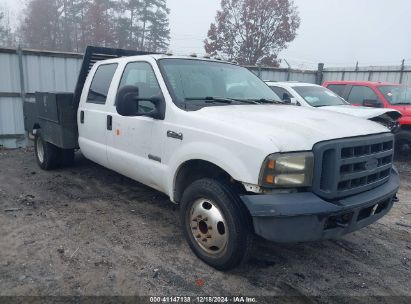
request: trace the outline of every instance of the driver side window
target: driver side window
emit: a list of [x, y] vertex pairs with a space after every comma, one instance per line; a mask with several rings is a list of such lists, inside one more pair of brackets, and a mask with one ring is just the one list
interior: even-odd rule
[[285, 97], [291, 98], [295, 97], [287, 90], [281, 87], [275, 86], [270, 86], [270, 88], [278, 95], [283, 101], [288, 98]]
[[378, 97], [371, 88], [364, 86], [353, 86], [349, 96], [348, 101], [352, 104], [364, 105], [364, 100], [374, 100], [378, 101]]
[[[119, 90], [125, 86], [133, 86], [138, 87], [139, 91], [139, 97], [144, 99], [145, 98], [150, 98], [160, 96], [162, 95], [161, 90], [156, 77], [152, 68], [150, 64], [145, 62], [132, 62], [127, 65], [123, 73], [118, 90]], [[151, 102], [142, 100], [138, 104], [139, 112], [149, 112], [153, 111], [155, 107]]]

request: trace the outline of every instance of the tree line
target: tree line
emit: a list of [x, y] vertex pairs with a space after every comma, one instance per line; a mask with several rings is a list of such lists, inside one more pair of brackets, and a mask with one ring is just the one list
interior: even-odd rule
[[8, 11], [4, 10], [0, 12], [0, 46], [2, 45], [7, 46], [11, 46], [16, 43], [15, 42], [15, 37], [10, 25], [10, 17]]
[[[169, 17], [170, 11], [166, 4], [166, 0], [29, 0], [26, 7], [22, 13], [20, 24], [16, 30], [14, 42], [30, 48], [51, 50], [83, 52], [87, 45], [145, 50], [159, 52], [167, 50], [170, 40]], [[6, 36], [6, 27], [2, 26], [0, 30], [0, 40], [5, 44], [10, 41], [11, 35]], [[4, 13], [0, 17], [0, 24], [4, 23]]]
[[[142, 50], [157, 52], [165, 52], [170, 44], [169, 9], [165, 0], [27, 0], [27, 5], [20, 18], [20, 24], [15, 32], [11, 31], [6, 14], [0, 12], [0, 45], [19, 44], [24, 47], [39, 49], [82, 52], [89, 45]], [[222, 0], [214, 22], [210, 26], [207, 37], [204, 41], [204, 48], [206, 52], [216, 56], [221, 56], [229, 60], [234, 60], [243, 65], [254, 65], [279, 66], [278, 54], [287, 47], [289, 43], [295, 39], [300, 23], [298, 10], [293, 0]]]

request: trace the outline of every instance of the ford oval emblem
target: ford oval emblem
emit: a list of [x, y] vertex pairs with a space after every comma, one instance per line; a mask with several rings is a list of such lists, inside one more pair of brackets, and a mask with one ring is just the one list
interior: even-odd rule
[[377, 169], [378, 165], [378, 159], [374, 158], [373, 158], [371, 159], [370, 159], [366, 162], [365, 167], [368, 171], [372, 171], [376, 169]]

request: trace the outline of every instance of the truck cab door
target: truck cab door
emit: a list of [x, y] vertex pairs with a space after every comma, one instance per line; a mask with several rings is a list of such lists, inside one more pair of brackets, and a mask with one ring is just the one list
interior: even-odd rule
[[361, 106], [370, 106], [370, 104], [374, 107], [380, 107], [380, 105], [383, 105], [380, 101], [377, 95], [372, 88], [367, 86], [361, 85], [353, 85], [347, 99], [348, 102], [354, 105]]
[[[142, 116], [122, 116], [117, 113], [115, 102], [111, 108], [112, 122], [112, 131], [108, 134], [107, 149], [109, 167], [113, 170], [149, 186], [154, 188], [158, 188], [155, 182], [153, 184], [153, 173], [161, 164], [161, 148], [162, 150], [161, 138], [157, 138], [152, 133], [164, 122], [150, 117]], [[118, 86], [118, 90], [125, 86], [133, 86], [138, 88], [138, 93], [140, 98], [150, 98], [156, 96], [162, 96], [162, 92], [152, 67], [148, 62], [143, 61], [129, 62], [125, 67]], [[139, 113], [149, 112], [153, 109], [154, 105], [149, 102], [142, 101], [138, 103]]]
[[112, 97], [112, 93], [111, 84], [118, 65], [116, 62], [111, 64], [103, 64], [98, 67], [95, 72], [91, 83], [88, 88], [88, 92], [86, 97], [83, 96], [79, 106], [78, 115], [79, 145], [83, 155], [87, 158], [103, 166], [108, 166], [107, 151], [107, 136], [110, 126], [110, 115], [107, 114], [108, 102]]

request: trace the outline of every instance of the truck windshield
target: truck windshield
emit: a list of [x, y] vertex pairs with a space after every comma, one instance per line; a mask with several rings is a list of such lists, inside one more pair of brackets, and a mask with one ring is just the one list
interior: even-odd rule
[[227, 63], [192, 59], [171, 59], [159, 59], [159, 64], [173, 96], [176, 103], [195, 104], [218, 104], [222, 105], [235, 104], [258, 104], [281, 103], [281, 99], [261, 80], [254, 74], [247, 69], [239, 66]]
[[317, 86], [294, 86], [293, 89], [309, 104], [314, 107], [334, 106], [343, 105], [349, 104], [333, 92], [323, 87]]
[[379, 91], [383, 94], [390, 104], [395, 105], [410, 105], [411, 103], [411, 87], [409, 86], [382, 86], [378, 87]]

